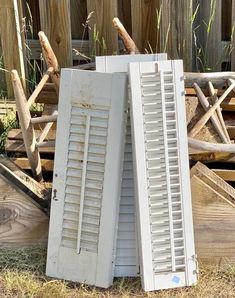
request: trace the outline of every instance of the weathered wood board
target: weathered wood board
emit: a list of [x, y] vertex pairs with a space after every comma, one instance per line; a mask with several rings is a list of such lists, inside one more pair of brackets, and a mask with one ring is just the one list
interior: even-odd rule
[[208, 185], [198, 177], [194, 175], [191, 179], [192, 198], [193, 214], [194, 230], [196, 251], [199, 261], [215, 265], [228, 264], [229, 266], [235, 264], [235, 205], [231, 202], [227, 200], [218, 192]]
[[209, 263], [215, 264], [226, 263], [228, 262], [234, 264], [235, 260], [235, 228], [234, 224], [235, 216], [235, 190], [233, 188], [214, 172], [199, 162], [191, 169], [191, 182], [192, 196], [193, 214], [196, 250], [199, 260]]
[[0, 173], [0, 187], [1, 191], [0, 198], [0, 247], [9, 247], [14, 248], [21, 247], [25, 247], [33, 245], [43, 244], [47, 244], [48, 228], [48, 224], [49, 220], [48, 217], [30, 197], [21, 191], [21, 190], [2, 175]]

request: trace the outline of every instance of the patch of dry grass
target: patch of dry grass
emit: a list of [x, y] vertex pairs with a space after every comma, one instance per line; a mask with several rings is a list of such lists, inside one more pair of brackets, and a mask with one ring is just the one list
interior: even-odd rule
[[132, 297], [167, 298], [171, 297], [178, 298], [204, 298], [235, 297], [235, 268], [233, 267], [226, 269], [215, 267], [201, 267], [199, 284], [194, 287], [173, 290], [144, 293], [141, 289], [140, 278], [120, 278], [115, 280], [114, 284], [110, 289], [104, 290], [75, 283], [51, 279], [45, 276], [46, 247], [33, 247], [33, 248], [13, 250], [7, 249], [0, 249], [0, 298], [11, 298], [15, 297], [24, 298], [75, 298], [114, 297], [127, 298]]

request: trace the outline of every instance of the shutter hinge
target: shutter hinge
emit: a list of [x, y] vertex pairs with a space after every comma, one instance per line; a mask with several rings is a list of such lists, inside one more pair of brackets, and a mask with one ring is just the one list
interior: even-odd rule
[[57, 191], [55, 188], [53, 191], [53, 198], [52, 199], [56, 201], [58, 201], [57, 197], [56, 199]]
[[197, 258], [197, 255], [196, 254], [192, 256], [192, 260], [195, 262], [196, 268], [193, 273], [197, 275], [197, 278], [199, 278], [199, 266]]

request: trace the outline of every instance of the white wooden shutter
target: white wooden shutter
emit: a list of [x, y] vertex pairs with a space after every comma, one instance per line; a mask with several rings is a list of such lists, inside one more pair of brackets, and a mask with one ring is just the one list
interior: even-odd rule
[[134, 63], [130, 63], [130, 80], [132, 97], [131, 104], [131, 122], [132, 126], [134, 162], [136, 171], [135, 181], [138, 201], [137, 211], [140, 236], [139, 246], [140, 250], [142, 287], [147, 291], [193, 285], [196, 281], [196, 271], [192, 216], [191, 197], [189, 173], [185, 107], [183, 71], [182, 60], [175, 61], [169, 61]]
[[[120, 204], [119, 214], [118, 231], [116, 250], [115, 269], [114, 274], [116, 277], [129, 276], [137, 276], [139, 273], [139, 267], [138, 246], [137, 241], [135, 201], [134, 191], [133, 170], [132, 145], [131, 136], [131, 132], [129, 110], [127, 124], [125, 146], [124, 163], [122, 179], [122, 184]], [[100, 72], [123, 72], [128, 73], [129, 62], [152, 61], [167, 60], [167, 54], [154, 54], [148, 55], [144, 54], [140, 55], [105, 56], [96, 57], [96, 70]]]
[[114, 249], [116, 241], [123, 158], [124, 152], [124, 141], [126, 121], [126, 105], [127, 76], [123, 74], [104, 74], [93, 72], [64, 69], [62, 73], [59, 106], [59, 114], [57, 126], [56, 150], [51, 211], [47, 265], [47, 275], [102, 287], [107, 287], [112, 284], [114, 267]]

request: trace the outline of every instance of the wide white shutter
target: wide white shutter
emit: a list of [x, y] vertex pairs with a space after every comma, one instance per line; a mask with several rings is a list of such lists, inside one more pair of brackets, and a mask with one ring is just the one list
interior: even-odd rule
[[[134, 191], [133, 170], [132, 144], [131, 137], [130, 117], [128, 114], [126, 133], [125, 148], [124, 163], [122, 179], [122, 184], [120, 204], [119, 215], [118, 232], [116, 248], [116, 255], [114, 275], [118, 277], [123, 276], [137, 276], [139, 273], [139, 263], [136, 224], [136, 212]], [[143, 55], [105, 56], [96, 57], [96, 70], [100, 72], [123, 72], [128, 73], [129, 62], [152, 61], [167, 60], [167, 54], [157, 54]]]
[[170, 61], [135, 63], [130, 63], [130, 80], [132, 97], [131, 104], [131, 122], [132, 126], [134, 162], [136, 171], [135, 182], [138, 201], [137, 214], [140, 236], [139, 246], [140, 250], [142, 287], [147, 291], [193, 285], [196, 281], [196, 269], [193, 232], [191, 198], [186, 126], [183, 69], [182, 60]]
[[127, 78], [125, 74], [104, 74], [93, 72], [64, 69], [62, 73], [59, 106], [59, 114], [57, 126], [56, 149], [50, 225], [47, 264], [47, 275], [102, 287], [107, 287], [112, 284], [114, 271], [114, 249], [116, 241], [119, 204], [124, 148], [127, 103], [126, 102]]

